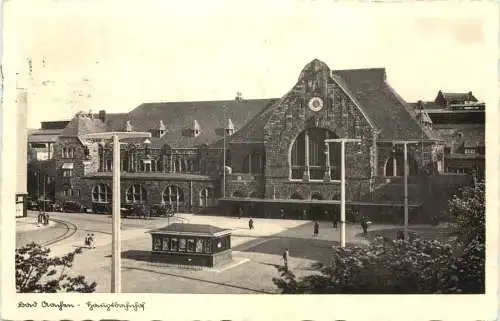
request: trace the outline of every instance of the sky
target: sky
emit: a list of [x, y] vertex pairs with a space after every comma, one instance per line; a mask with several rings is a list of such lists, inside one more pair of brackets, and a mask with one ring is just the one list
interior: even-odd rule
[[[7, 91], [15, 81], [15, 74], [19, 72], [25, 76], [20, 81], [29, 91], [28, 128], [38, 128], [41, 121], [70, 119], [75, 112], [104, 109], [109, 112], [128, 112], [141, 103], [156, 101], [188, 101], [233, 99], [239, 90], [245, 99], [281, 97], [295, 84], [302, 68], [315, 57], [322, 60], [332, 69], [385, 67], [389, 84], [407, 101], [433, 100], [439, 90], [462, 92], [472, 91], [480, 100], [492, 101], [491, 89], [497, 86], [496, 76], [498, 11], [486, 6], [437, 4], [353, 3], [336, 3], [332, 1], [196, 0], [173, 1], [169, 0], [7, 0], [4, 4], [3, 60]], [[28, 74], [28, 59], [32, 60], [32, 74]]]

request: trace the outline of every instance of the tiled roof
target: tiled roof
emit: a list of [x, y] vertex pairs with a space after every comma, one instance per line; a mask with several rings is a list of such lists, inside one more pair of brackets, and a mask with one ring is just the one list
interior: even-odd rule
[[128, 120], [128, 113], [109, 113], [105, 115], [106, 130], [109, 131], [120, 131], [124, 130], [125, 126], [126, 120]]
[[64, 131], [61, 129], [32, 129], [28, 131], [28, 142], [31, 143], [39, 143], [54, 142], [58, 139], [56, 138]]
[[63, 137], [76, 137], [87, 134], [93, 133], [106, 132], [106, 126], [100, 118], [94, 117], [90, 117], [82, 115], [77, 114], [70, 122], [63, 131], [61, 135]]
[[164, 227], [153, 230], [149, 233], [164, 233], [166, 234], [171, 233], [175, 233], [190, 234], [188, 233], [197, 234], [202, 234], [213, 235], [225, 231], [229, 232], [230, 230], [217, 227], [212, 225], [200, 224], [190, 224], [174, 223]]
[[465, 93], [456, 93], [442, 92], [443, 98], [447, 100], [454, 101], [477, 101], [477, 100], [471, 92]]
[[481, 124], [452, 124], [448, 125], [433, 125], [434, 131], [438, 132], [445, 141], [447, 146], [451, 146], [452, 141], [459, 144], [464, 144], [464, 146], [485, 146], [485, 126]]
[[[267, 122], [272, 115], [273, 110], [278, 106], [279, 99], [269, 99], [265, 107], [256, 115], [234, 134], [229, 138], [228, 136], [228, 142], [264, 142], [264, 128]], [[219, 139], [212, 147], [218, 147], [222, 148], [223, 139]]]
[[[162, 140], [173, 147], [192, 147], [204, 144], [210, 145], [223, 137], [223, 129], [226, 123], [225, 118], [230, 118], [237, 130], [246, 124], [251, 119], [260, 112], [267, 106], [269, 99], [251, 99], [247, 100], [243, 100], [183, 102], [146, 103], [139, 106], [130, 112], [128, 118], [136, 131], [148, 131], [152, 129], [158, 128], [161, 119], [169, 132], [163, 137], [155, 142], [161, 146]], [[196, 119], [200, 127], [200, 134], [195, 137], [192, 134], [193, 124]], [[120, 128], [116, 128], [112, 130], [120, 130]]]
[[[187, 180], [200, 181], [213, 181], [213, 178], [205, 175], [192, 174], [186, 173], [173, 173], [151, 172], [121, 172], [121, 179], [144, 179], [167, 180], [179, 180], [183, 181]], [[97, 173], [92, 173], [85, 176], [87, 178], [112, 178], [112, 172], [95, 172]]]
[[[362, 108], [381, 131], [380, 135], [380, 139], [392, 140], [393, 139], [420, 139], [422, 135], [422, 130], [420, 126], [410, 113], [411, 108], [406, 103], [385, 81], [385, 69], [380, 68], [368, 69], [334, 70], [333, 74], [339, 75], [360, 104]], [[426, 133], [423, 138], [431, 138]]]

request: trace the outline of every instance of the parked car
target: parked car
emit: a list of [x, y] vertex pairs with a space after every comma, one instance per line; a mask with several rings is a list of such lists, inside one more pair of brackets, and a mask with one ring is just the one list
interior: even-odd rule
[[146, 205], [138, 204], [132, 204], [130, 205], [126, 205], [122, 206], [121, 211], [121, 216], [124, 217], [131, 217], [129, 216], [137, 217], [141, 217], [146, 219], [146, 218], [150, 216], [150, 209], [145, 206]]
[[94, 213], [101, 214], [111, 214], [112, 212], [112, 208], [111, 204], [107, 203], [93, 203], [92, 205], [92, 209]]
[[63, 212], [74, 213], [86, 213], [87, 210], [86, 207], [81, 204], [77, 202], [71, 201], [65, 201], [62, 206]]
[[45, 212], [53, 212], [55, 207], [55, 203], [51, 200], [46, 199], [44, 200], [38, 200], [38, 209]]
[[32, 199], [29, 199], [27, 202], [27, 206], [28, 210], [37, 211], [39, 209], [39, 205], [38, 202]]
[[162, 204], [158, 205], [153, 205], [150, 210], [151, 216], [156, 217], [170, 217], [174, 215], [174, 211], [171, 205], [167, 204]]

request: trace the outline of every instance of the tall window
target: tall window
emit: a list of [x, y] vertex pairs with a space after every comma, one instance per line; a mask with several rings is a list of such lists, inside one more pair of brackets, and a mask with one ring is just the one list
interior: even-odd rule
[[212, 188], [205, 188], [200, 191], [200, 207], [209, 207], [214, 205], [214, 193]]
[[111, 159], [106, 159], [104, 162], [104, 171], [110, 171], [112, 170], [113, 160]]
[[71, 186], [69, 185], [65, 185], [63, 188], [63, 195], [66, 197], [71, 197], [75, 194], [72, 192], [74, 192]]
[[146, 191], [141, 185], [137, 184], [130, 186], [126, 193], [126, 202], [131, 203], [142, 203], [146, 201], [147, 200], [147, 196]]
[[111, 189], [108, 185], [104, 184], [98, 184], [93, 187], [92, 194], [92, 201], [96, 203], [108, 203], [112, 201], [112, 193]]
[[[313, 128], [305, 131], [298, 135], [291, 149], [291, 179], [302, 179], [306, 171], [311, 180], [322, 180], [327, 170], [326, 161], [327, 154], [324, 139], [338, 137], [329, 130], [317, 128]], [[339, 144], [332, 142], [329, 146], [330, 174], [333, 179], [340, 179], [340, 173], [339, 169], [340, 161], [340, 151]]]
[[[404, 155], [396, 155], [396, 157], [391, 157], [387, 159], [385, 166], [385, 176], [404, 176]], [[408, 155], [408, 176], [416, 176], [418, 173], [418, 165], [414, 158]], [[393, 169], [396, 168], [396, 170]]]
[[73, 158], [74, 156], [74, 148], [68, 147], [63, 147], [62, 150], [62, 158]]
[[184, 195], [182, 191], [179, 187], [175, 186], [168, 186], [164, 191], [162, 197], [163, 202], [172, 205], [176, 206], [182, 204], [184, 201]]
[[256, 174], [261, 174], [263, 171], [263, 159], [262, 155], [258, 152], [253, 152], [248, 155], [244, 160], [242, 170], [243, 173]]

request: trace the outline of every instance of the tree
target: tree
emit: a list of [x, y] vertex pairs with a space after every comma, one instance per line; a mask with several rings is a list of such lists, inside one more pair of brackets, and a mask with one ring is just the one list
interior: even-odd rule
[[72, 268], [75, 255], [80, 254], [83, 250], [79, 248], [61, 257], [49, 257], [50, 249], [46, 248], [42, 248], [39, 244], [32, 243], [16, 250], [15, 260], [16, 274], [16, 286], [17, 292], [24, 293], [34, 293], [76, 292], [89, 293], [95, 292], [96, 282], [88, 283], [83, 276], [71, 277], [65, 273], [66, 268]]
[[367, 246], [355, 246], [344, 248], [334, 248], [330, 264], [317, 263], [312, 266], [314, 274], [297, 279], [293, 272], [283, 267], [279, 267], [280, 278], [273, 278], [274, 284], [284, 293], [309, 293], [392, 294], [409, 293], [420, 294], [443, 293], [464, 293], [477, 294], [485, 292], [484, 195], [484, 186], [477, 188], [465, 188], [459, 196], [454, 196], [450, 201], [450, 213], [456, 220], [458, 237], [444, 242], [416, 238], [409, 240], [391, 240], [381, 237], [377, 238]]

